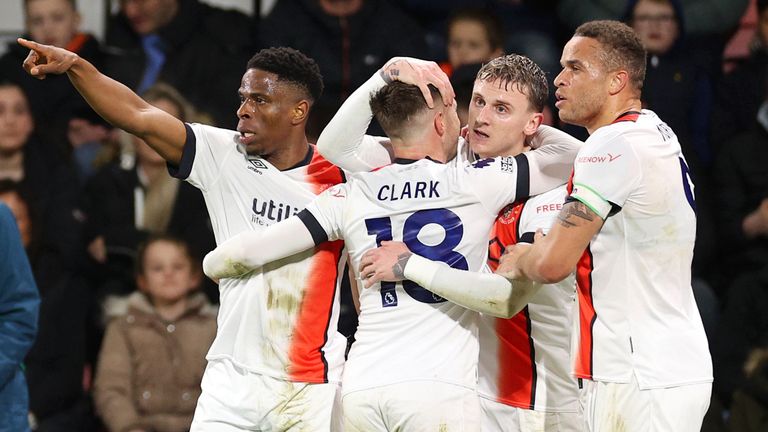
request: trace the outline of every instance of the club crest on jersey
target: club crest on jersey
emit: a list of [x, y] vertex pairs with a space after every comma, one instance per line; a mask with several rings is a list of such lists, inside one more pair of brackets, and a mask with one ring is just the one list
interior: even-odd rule
[[260, 175], [264, 174], [260, 171], [263, 170], [267, 170], [268, 166], [260, 159], [255, 158], [257, 159], [248, 159], [249, 165], [247, 168], [252, 171]]
[[507, 225], [514, 223], [517, 215], [514, 210], [515, 208], [514, 204], [509, 204], [499, 213], [498, 220], [501, 223]]

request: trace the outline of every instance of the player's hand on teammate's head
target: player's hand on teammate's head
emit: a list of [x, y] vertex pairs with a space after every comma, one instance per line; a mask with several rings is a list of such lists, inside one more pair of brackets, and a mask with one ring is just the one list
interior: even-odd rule
[[449, 79], [445, 73], [435, 62], [407, 57], [394, 57], [385, 64], [381, 71], [384, 78], [388, 83], [394, 81], [400, 81], [407, 84], [416, 85], [421, 91], [429, 107], [434, 109], [434, 102], [428, 86], [430, 84], [434, 85], [440, 93], [445, 106], [449, 106], [454, 102], [455, 94]]
[[395, 241], [383, 241], [379, 247], [366, 251], [361, 258], [359, 270], [359, 273], [364, 283], [364, 288], [369, 288], [376, 283], [382, 281], [395, 282], [404, 280], [404, 269], [406, 264], [412, 253], [403, 242]]
[[39, 79], [45, 79], [48, 74], [61, 74], [67, 72], [79, 57], [78, 55], [65, 49], [49, 45], [45, 45], [32, 41], [21, 38], [17, 38], [17, 42], [24, 47], [30, 49], [30, 52], [22, 64], [23, 68], [32, 76]]

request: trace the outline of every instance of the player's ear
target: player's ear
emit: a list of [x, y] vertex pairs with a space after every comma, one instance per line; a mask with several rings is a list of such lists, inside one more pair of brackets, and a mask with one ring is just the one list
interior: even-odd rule
[[443, 136], [446, 130], [445, 119], [443, 112], [438, 110], [435, 114], [433, 120], [433, 126], [435, 130], [439, 136]]
[[523, 132], [526, 136], [530, 136], [536, 133], [536, 132], [543, 121], [544, 115], [540, 112], [536, 112], [531, 114], [531, 115], [524, 127]]
[[611, 78], [609, 82], [609, 94], [614, 95], [622, 91], [629, 83], [629, 75], [627, 71], [623, 70], [620, 70], [612, 73]]
[[291, 123], [295, 125], [303, 123], [307, 119], [309, 111], [310, 105], [307, 100], [302, 99], [298, 103], [294, 105], [292, 112]]

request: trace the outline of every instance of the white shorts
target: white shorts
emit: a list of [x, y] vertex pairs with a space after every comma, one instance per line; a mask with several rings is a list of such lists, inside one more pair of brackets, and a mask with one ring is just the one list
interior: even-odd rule
[[712, 383], [684, 385], [675, 387], [641, 390], [634, 378], [631, 383], [609, 383], [584, 380], [580, 396], [580, 408], [584, 411], [585, 431], [594, 432], [610, 432], [614, 431], [637, 432], [699, 432], [710, 402]]
[[344, 432], [385, 432], [389, 431], [408, 432], [476, 432], [480, 430], [479, 420], [480, 410], [477, 394], [474, 390], [459, 386], [435, 381], [411, 381], [347, 393], [342, 397]]
[[529, 410], [511, 406], [480, 396], [480, 401], [482, 413], [481, 422], [481, 431], [486, 432], [581, 432], [583, 428], [583, 420], [580, 414], [575, 412], [569, 413], [547, 412]]
[[213, 360], [208, 362], [201, 384], [202, 394], [198, 400], [190, 432], [221, 432], [250, 431], [267, 432], [300, 431], [335, 432], [340, 430], [340, 384], [311, 384], [286, 381], [247, 371], [226, 360]]

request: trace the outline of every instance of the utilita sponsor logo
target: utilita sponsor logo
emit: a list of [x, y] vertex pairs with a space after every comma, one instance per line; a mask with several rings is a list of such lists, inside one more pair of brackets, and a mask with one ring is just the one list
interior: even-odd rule
[[252, 215], [252, 221], [264, 225], [270, 224], [266, 221], [278, 222], [298, 213], [301, 210], [284, 203], [276, 203], [272, 200], [266, 201], [261, 201], [257, 198], [254, 198], [252, 208], [254, 215]]
[[604, 163], [608, 162], [608, 163], [612, 162], [622, 156], [621, 154], [615, 155], [608, 153], [607, 155], [585, 156], [580, 157], [576, 160], [580, 163]]

